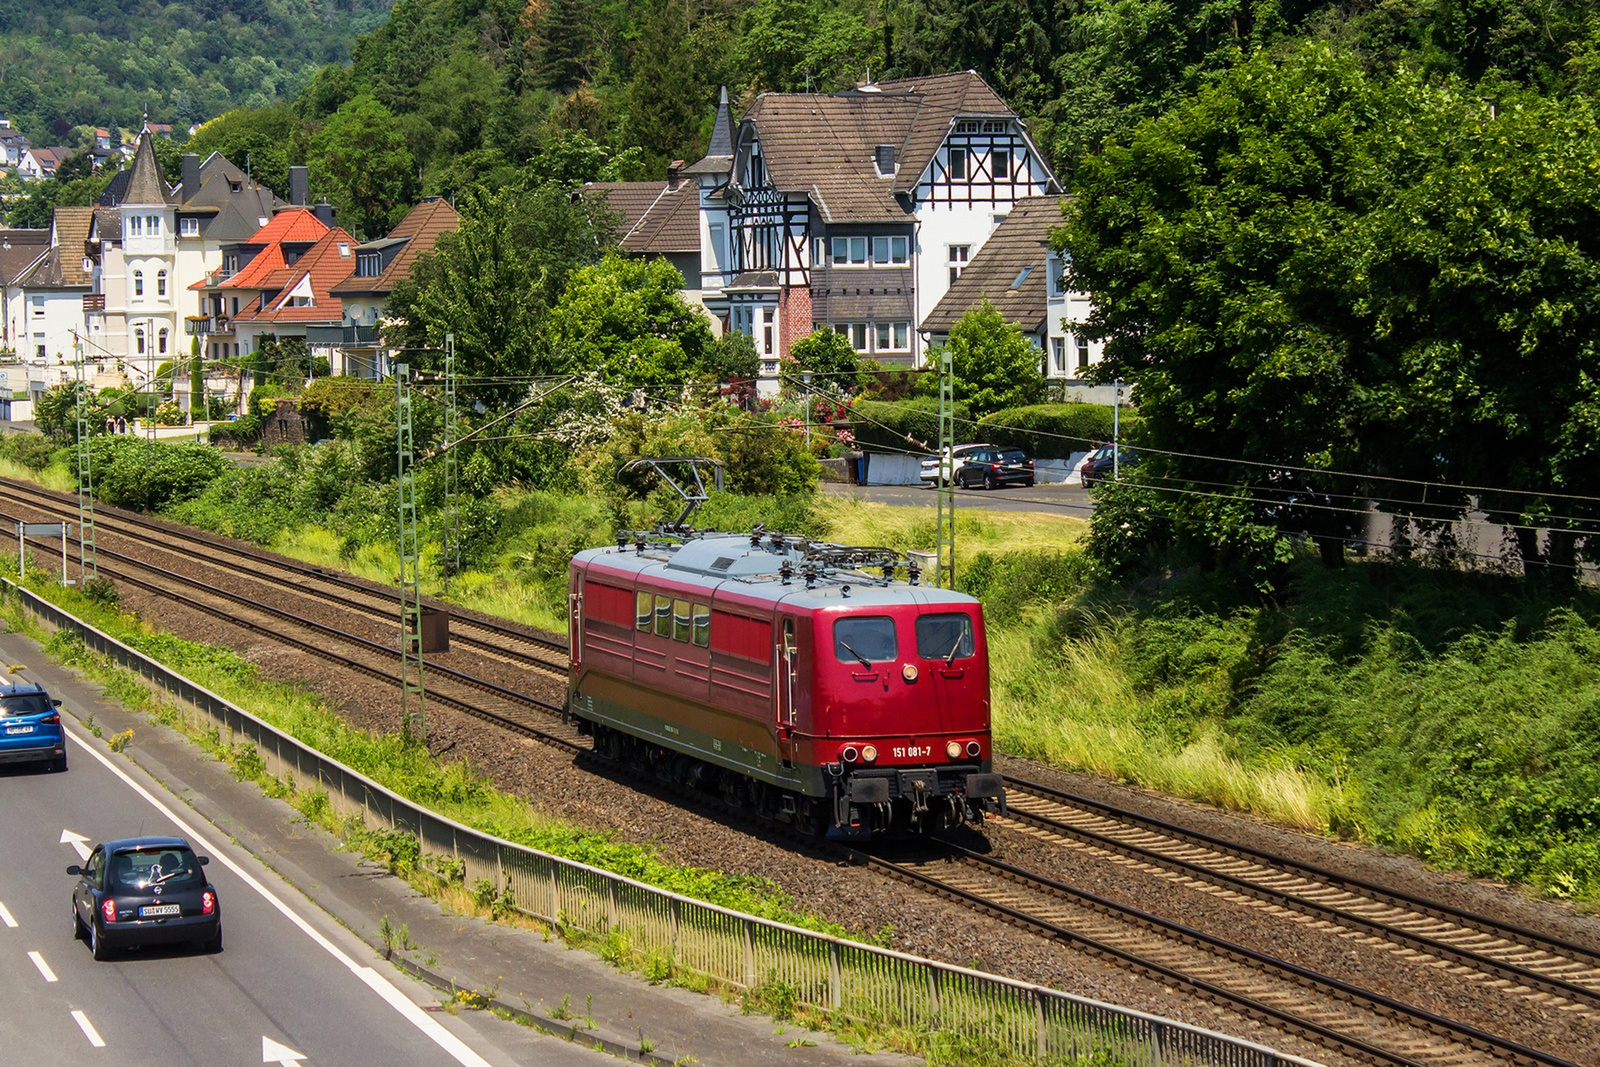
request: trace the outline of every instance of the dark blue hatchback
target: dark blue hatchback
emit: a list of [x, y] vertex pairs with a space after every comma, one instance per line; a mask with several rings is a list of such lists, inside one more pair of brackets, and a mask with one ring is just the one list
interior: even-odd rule
[[48, 762], [54, 771], [65, 771], [67, 767], [64, 731], [58, 709], [60, 701], [51, 699], [40, 685], [8, 678], [0, 682], [0, 763], [33, 762]]

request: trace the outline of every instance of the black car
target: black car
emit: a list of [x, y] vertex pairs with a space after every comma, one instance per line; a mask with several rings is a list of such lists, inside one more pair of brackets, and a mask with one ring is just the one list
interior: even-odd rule
[[1034, 486], [1035, 476], [1033, 463], [1022, 450], [990, 448], [978, 451], [967, 457], [965, 464], [955, 472], [955, 482], [960, 486], [968, 489], [980, 484], [988, 490], [1010, 485]]
[[1095, 450], [1081, 465], [1081, 480], [1083, 487], [1090, 488], [1101, 481], [1113, 478], [1118, 467], [1131, 467], [1137, 464], [1139, 457], [1132, 449], [1121, 449], [1119, 462], [1116, 447], [1108, 445]]
[[192, 942], [209, 952], [222, 951], [221, 909], [218, 895], [202, 869], [210, 859], [196, 854], [185, 839], [173, 837], [142, 837], [104, 842], [94, 848], [84, 866], [68, 866], [67, 873], [80, 877], [73, 893], [73, 930], [75, 938], [88, 940], [95, 960], [105, 960], [113, 948]]

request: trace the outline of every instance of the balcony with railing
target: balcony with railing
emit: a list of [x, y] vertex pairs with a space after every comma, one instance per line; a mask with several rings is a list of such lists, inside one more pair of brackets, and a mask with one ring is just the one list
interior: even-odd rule
[[189, 316], [185, 318], [185, 334], [193, 336], [222, 335], [231, 335], [234, 331], [231, 320], [228, 316], [219, 314], [210, 316]]

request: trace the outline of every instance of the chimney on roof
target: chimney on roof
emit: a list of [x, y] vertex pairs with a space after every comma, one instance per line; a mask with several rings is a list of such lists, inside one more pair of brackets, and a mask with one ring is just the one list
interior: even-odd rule
[[877, 145], [875, 149], [875, 162], [878, 173], [882, 176], [892, 176], [895, 171], [895, 149], [893, 145]]
[[198, 193], [201, 182], [200, 173], [200, 157], [196, 154], [184, 154], [181, 158], [181, 195], [184, 201], [192, 198]]
[[304, 166], [290, 166], [289, 171], [289, 201], [292, 206], [299, 207], [309, 206], [309, 181], [308, 168]]
[[335, 222], [335, 212], [332, 205], [325, 201], [317, 204], [314, 209], [316, 216], [324, 225], [330, 229], [334, 228]]
[[680, 184], [682, 171], [685, 165], [684, 160], [679, 159], [671, 161], [667, 168], [667, 183], [669, 188], [675, 189]]

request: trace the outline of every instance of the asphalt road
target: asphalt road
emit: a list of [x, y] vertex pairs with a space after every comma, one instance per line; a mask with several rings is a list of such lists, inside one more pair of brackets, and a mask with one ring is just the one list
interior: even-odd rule
[[[1003, 488], [994, 490], [958, 488], [955, 493], [957, 509], [976, 508], [1005, 512], [1043, 512], [1088, 518], [1093, 510], [1091, 492], [1074, 483]], [[895, 506], [934, 508], [937, 502], [937, 494], [931, 486], [862, 486], [826, 481], [822, 491], [831, 496], [847, 497]]]
[[[598, 1054], [543, 1038], [534, 1056], [521, 1048], [533, 1034], [487, 1015], [455, 1016], [423, 1010], [439, 996], [390, 968], [287, 884], [131, 764], [93, 751], [74, 736], [69, 742], [70, 771], [57, 775], [21, 766], [0, 769], [0, 982], [10, 1006], [0, 1014], [0, 1061], [11, 1064], [260, 1065], [266, 1063], [423, 1065], [594, 1064]], [[95, 841], [142, 834], [180, 834], [213, 860], [207, 869], [224, 908], [224, 952], [210, 956], [187, 946], [130, 951], [98, 964], [71, 932], [70, 894], [75, 881], [64, 868], [81, 860], [63, 831]]]

